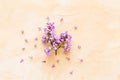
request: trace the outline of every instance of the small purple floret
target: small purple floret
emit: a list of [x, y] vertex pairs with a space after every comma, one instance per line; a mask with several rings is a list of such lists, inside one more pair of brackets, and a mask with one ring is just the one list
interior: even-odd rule
[[47, 38], [44, 34], [42, 37], [42, 43], [47, 43]]
[[47, 28], [50, 30], [54, 30], [55, 29], [54, 22], [53, 23], [47, 22], [49, 23], [45, 23], [47, 24]]
[[47, 47], [44, 51], [46, 54], [47, 55], [51, 55], [51, 51], [50, 53], [51, 49], [51, 47]]
[[64, 44], [64, 52], [69, 52], [71, 48], [71, 44]]

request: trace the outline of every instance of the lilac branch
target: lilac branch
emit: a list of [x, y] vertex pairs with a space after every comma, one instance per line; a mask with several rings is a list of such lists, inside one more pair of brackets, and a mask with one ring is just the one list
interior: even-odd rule
[[57, 55], [57, 52], [59, 48], [64, 48], [64, 51], [65, 53], [70, 51], [71, 45], [70, 43], [72, 38], [71, 35], [69, 35], [67, 31], [63, 33], [60, 34], [60, 36], [58, 36], [54, 33], [54, 29], [55, 29], [54, 23], [48, 22], [47, 24], [46, 22], [47, 28], [44, 28], [44, 35], [42, 37], [42, 43], [46, 44], [50, 44], [51, 45], [47, 47], [44, 51], [47, 55], [51, 55], [51, 51], [54, 50], [55, 51], [55, 55]]

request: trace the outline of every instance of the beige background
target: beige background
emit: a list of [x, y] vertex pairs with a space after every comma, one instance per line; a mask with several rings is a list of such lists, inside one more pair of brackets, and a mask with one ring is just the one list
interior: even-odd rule
[[[120, 0], [0, 0], [0, 80], [120, 80]], [[65, 55], [61, 52], [56, 56], [53, 55], [48, 57], [44, 54], [43, 50], [44, 46], [41, 43], [40, 39], [44, 31], [38, 31], [39, 26], [43, 28], [45, 25], [47, 16], [49, 16], [51, 21], [56, 21], [56, 33], [60, 34], [60, 32], [68, 30], [71, 35], [73, 36], [72, 41], [72, 49], [70, 55]], [[68, 56], [72, 59], [68, 62], [64, 57]], [[25, 31], [25, 35], [21, 35], [21, 30]], [[81, 45], [81, 49], [76, 48], [79, 43]], [[64, 21], [61, 23], [59, 18], [64, 18]], [[73, 26], [78, 26], [78, 29], [75, 31]], [[46, 60], [48, 63], [42, 63], [41, 60]], [[24, 43], [24, 39], [28, 39], [28, 43]], [[55, 64], [55, 68], [51, 68], [51, 64]], [[56, 62], [59, 58], [60, 62], [58, 65]], [[38, 41], [33, 40], [38, 36]], [[21, 64], [20, 59], [25, 59]], [[37, 48], [34, 48], [34, 44], [37, 44]], [[83, 59], [83, 63], [80, 63], [80, 59]], [[73, 71], [72, 75], [68, 74]], [[25, 47], [25, 51], [21, 50]], [[29, 59], [32, 55], [33, 59]]]

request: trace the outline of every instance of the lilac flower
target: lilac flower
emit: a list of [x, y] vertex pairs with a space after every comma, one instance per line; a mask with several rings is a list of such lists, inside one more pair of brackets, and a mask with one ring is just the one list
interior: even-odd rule
[[44, 29], [45, 34], [48, 34], [49, 33], [49, 29], [45, 28]]
[[69, 35], [67, 31], [60, 34], [60, 36], [57, 36], [54, 32], [55, 26], [54, 25], [54, 21], [53, 23], [50, 22], [46, 23], [47, 27], [43, 29], [45, 30], [44, 31], [45, 35], [42, 36], [42, 43], [46, 44], [47, 42], [50, 46], [45, 49], [44, 51], [46, 54], [47, 55], [51, 55], [51, 51], [54, 50], [55, 51], [55, 55], [57, 55], [57, 52], [59, 48], [64, 48], [64, 52], [69, 52], [71, 47], [71, 44], [70, 43], [72, 38], [71, 35]]
[[51, 55], [51, 51], [50, 53], [51, 49], [51, 47], [47, 47], [44, 51], [46, 54], [47, 55]]
[[67, 37], [68, 33], [67, 31], [63, 33], [63, 37]]
[[59, 38], [61, 39], [59, 39], [62, 43], [65, 39], [65, 36], [64, 38], [65, 34], [66, 33], [61, 33]]
[[53, 35], [52, 33], [50, 37], [51, 41], [55, 41], [57, 38], [56, 34], [53, 33]]
[[59, 37], [58, 36], [54, 34], [52, 37], [54, 42], [58, 44], [59, 43], [60, 43]]
[[52, 43], [53, 47], [59, 46], [58, 45], [58, 43], [54, 42], [53, 41], [53, 45]]
[[67, 31], [65, 32], [60, 34], [60, 39], [61, 41], [70, 42], [72, 37], [71, 36], [70, 34], [69, 36]]
[[50, 35], [53, 34], [53, 31], [49, 30], [48, 28], [44, 28], [44, 31], [46, 35]]
[[71, 47], [71, 44], [64, 44], [64, 52], [69, 52]]
[[44, 34], [42, 37], [42, 43], [47, 43], [47, 38]]
[[60, 36], [61, 39], [65, 38], [67, 34], [67, 32], [63, 32], [65, 33], [61, 33]]
[[66, 37], [65, 42], [71, 42], [71, 37], [72, 39], [71, 35], [67, 35], [67, 39]]
[[49, 22], [47, 23], [45, 24], [47, 24], [47, 28], [50, 30], [54, 30], [55, 29], [54, 22], [53, 23]]

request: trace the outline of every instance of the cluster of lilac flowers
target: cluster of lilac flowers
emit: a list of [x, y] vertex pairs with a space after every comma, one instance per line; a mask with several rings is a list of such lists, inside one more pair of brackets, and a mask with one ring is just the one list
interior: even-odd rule
[[58, 36], [54, 33], [55, 28], [54, 23], [55, 22], [49, 22], [45, 24], [47, 25], [46, 26], [48, 27], [44, 28], [44, 35], [42, 37], [42, 43], [47, 44], [48, 44], [48, 47], [43, 51], [47, 54], [45, 55], [51, 55], [53, 50], [54, 52], [55, 50], [55, 55], [57, 55], [57, 52], [59, 48], [64, 48], [64, 52], [66, 53], [70, 51], [71, 47], [70, 41], [71, 43], [71, 37], [72, 39], [71, 35], [69, 35], [67, 31], [62, 33]]

